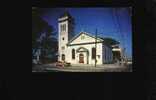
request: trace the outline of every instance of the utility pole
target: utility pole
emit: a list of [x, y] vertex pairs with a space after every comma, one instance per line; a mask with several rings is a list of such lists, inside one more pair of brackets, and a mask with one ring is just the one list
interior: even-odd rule
[[95, 42], [95, 68], [96, 66], [97, 61], [96, 57], [97, 45], [97, 28], [95, 34], [96, 34], [95, 37], [96, 35]]

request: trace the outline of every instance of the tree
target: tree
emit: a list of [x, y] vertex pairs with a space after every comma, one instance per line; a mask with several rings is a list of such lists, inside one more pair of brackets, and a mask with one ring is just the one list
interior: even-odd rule
[[[41, 61], [43, 61], [50, 53], [53, 54], [57, 52], [57, 41], [55, 37], [54, 39], [54, 35], [57, 33], [54, 33], [54, 28], [50, 25], [44, 20], [40, 17], [40, 13], [41, 13], [40, 9], [36, 8], [32, 8], [32, 47], [34, 51], [37, 51], [39, 49], [41, 49]], [[35, 52], [32, 54], [33, 56]]]
[[54, 55], [57, 51], [57, 42], [56, 38], [53, 37], [54, 33], [53, 32], [54, 29], [50, 26], [49, 25], [46, 29], [45, 33], [45, 37], [43, 37], [43, 38], [40, 45], [41, 47], [41, 58], [42, 60], [46, 60], [47, 57], [48, 59], [48, 55]]

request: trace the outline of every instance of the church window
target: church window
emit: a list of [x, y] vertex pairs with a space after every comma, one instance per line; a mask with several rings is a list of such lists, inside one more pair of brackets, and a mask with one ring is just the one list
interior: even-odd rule
[[66, 31], [66, 24], [62, 24], [64, 25], [61, 25], [61, 32], [64, 31]]
[[75, 59], [75, 49], [72, 49], [72, 59]]
[[63, 31], [66, 29], [64, 28], [65, 26], [63, 23]]
[[96, 50], [93, 46], [92, 51], [92, 59], [95, 59], [96, 55]]
[[65, 54], [62, 54], [62, 60], [65, 61]]
[[59, 26], [61, 27], [61, 33], [63, 30], [63, 25]]
[[64, 40], [64, 37], [61, 39]]
[[66, 24], [64, 24], [60, 26], [61, 28], [61, 32], [64, 31], [66, 31]]
[[64, 24], [64, 31], [66, 31], [66, 24]]
[[66, 47], [62, 46], [62, 50], [66, 49], [64, 48]]
[[100, 59], [100, 55], [98, 55], [99, 60]]

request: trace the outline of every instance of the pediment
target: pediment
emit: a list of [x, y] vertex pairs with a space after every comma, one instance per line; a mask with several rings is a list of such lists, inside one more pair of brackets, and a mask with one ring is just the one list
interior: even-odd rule
[[[73, 44], [77, 44], [86, 43], [95, 42], [95, 40], [96, 38], [93, 36], [89, 34], [84, 32], [80, 32], [79, 34], [72, 39], [72, 40], [68, 43], [72, 45]], [[98, 42], [102, 42], [103, 40], [99, 38], [97, 38], [97, 43]]]

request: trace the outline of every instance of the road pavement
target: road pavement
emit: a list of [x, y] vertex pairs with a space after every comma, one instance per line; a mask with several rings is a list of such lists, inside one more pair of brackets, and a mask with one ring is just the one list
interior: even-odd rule
[[66, 67], [59, 67], [55, 66], [55, 65], [53, 62], [52, 64], [36, 65], [33, 67], [32, 72], [132, 72], [132, 67], [131, 65], [127, 66], [123, 66], [118, 64], [111, 64], [97, 65], [96, 67], [93, 65], [86, 65], [82, 64], [84, 65], [77, 64]]

